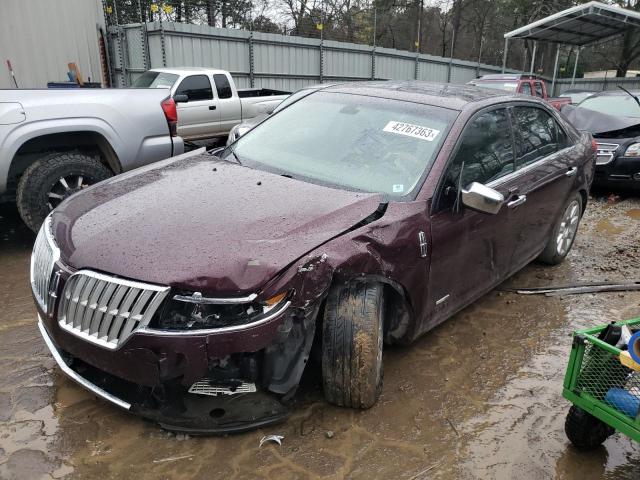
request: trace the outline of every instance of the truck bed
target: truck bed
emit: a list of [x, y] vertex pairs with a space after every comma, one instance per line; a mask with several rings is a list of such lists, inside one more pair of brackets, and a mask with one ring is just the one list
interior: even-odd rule
[[272, 96], [287, 95], [291, 94], [291, 92], [272, 89], [264, 88], [259, 89], [253, 88], [248, 89], [237, 89], [239, 98], [267, 97]]

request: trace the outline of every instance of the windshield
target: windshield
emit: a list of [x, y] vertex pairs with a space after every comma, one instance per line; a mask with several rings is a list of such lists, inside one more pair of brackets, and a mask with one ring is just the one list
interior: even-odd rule
[[148, 71], [144, 73], [134, 81], [132, 87], [135, 88], [171, 88], [178, 78], [180, 76], [176, 74]]
[[474, 82], [473, 85], [479, 87], [492, 89], [501, 90], [512, 92], [517, 92], [518, 82]]
[[623, 95], [604, 95], [587, 98], [578, 104], [579, 107], [610, 115], [631, 117], [636, 118], [640, 118], [640, 105], [629, 95], [625, 94]]
[[365, 96], [323, 92], [317, 92], [302, 99], [265, 121], [237, 141], [227, 153], [233, 153], [242, 164], [264, 169], [317, 183], [337, 186], [352, 190], [383, 193], [391, 197], [400, 197], [410, 194], [416, 187], [436, 155], [457, 112], [439, 107]]

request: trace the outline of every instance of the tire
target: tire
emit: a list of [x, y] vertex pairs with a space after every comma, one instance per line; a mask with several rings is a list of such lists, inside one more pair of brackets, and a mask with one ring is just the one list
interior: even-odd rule
[[372, 407], [380, 396], [383, 380], [382, 356], [384, 329], [384, 303], [383, 286], [379, 283], [364, 281], [356, 281], [333, 289], [328, 295], [324, 311], [322, 341], [322, 372], [324, 395], [328, 402], [339, 406], [364, 409]]
[[[110, 177], [113, 173], [95, 158], [79, 152], [60, 152], [47, 155], [39, 159], [27, 168], [21, 177], [17, 189], [17, 206], [22, 219], [29, 228], [36, 232], [50, 211], [64, 199], [89, 185], [93, 184]], [[73, 181], [73, 185], [66, 183], [67, 187], [61, 183], [62, 179]]]
[[607, 438], [615, 433], [614, 429], [582, 409], [574, 405], [570, 408], [565, 421], [565, 432], [568, 438], [577, 449], [585, 451], [592, 450], [600, 446]]
[[576, 237], [582, 214], [582, 196], [577, 193], [570, 198], [563, 209], [561, 214], [553, 228], [550, 238], [545, 248], [538, 258], [539, 262], [549, 265], [556, 265], [562, 263], [571, 249]]

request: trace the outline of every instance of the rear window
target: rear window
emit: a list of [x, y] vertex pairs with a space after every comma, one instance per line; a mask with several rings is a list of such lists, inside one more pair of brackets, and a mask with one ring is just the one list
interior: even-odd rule
[[214, 81], [218, 95], [219, 99], [226, 99], [232, 97], [232, 91], [230, 83], [226, 75], [222, 74], [213, 74]]
[[628, 95], [602, 95], [588, 98], [579, 103], [578, 107], [586, 108], [601, 113], [612, 115], [623, 116], [635, 118], [640, 118], [640, 107], [634, 98]]
[[479, 87], [506, 91], [511, 92], [516, 92], [518, 87], [518, 82], [474, 82], [474, 85]]
[[132, 86], [134, 88], [172, 88], [174, 84], [179, 77], [177, 74], [166, 73], [162, 72], [147, 71], [135, 80]]

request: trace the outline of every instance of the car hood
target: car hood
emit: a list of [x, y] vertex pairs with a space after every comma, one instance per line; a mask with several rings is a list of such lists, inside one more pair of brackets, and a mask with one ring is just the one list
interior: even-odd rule
[[229, 163], [206, 154], [158, 163], [105, 181], [67, 199], [52, 215], [52, 228], [63, 262], [76, 269], [86, 268], [177, 288], [232, 295], [256, 291], [277, 273], [306, 253], [347, 230], [374, 212], [379, 205], [380, 195], [346, 191], [313, 184]]
[[638, 129], [640, 125], [640, 119], [630, 117], [609, 115], [578, 106], [570, 105], [566, 105], [561, 110], [566, 119], [578, 129], [592, 133], [595, 136], [620, 131], [624, 131], [633, 128]]

